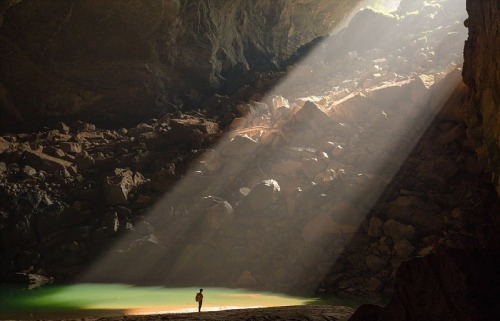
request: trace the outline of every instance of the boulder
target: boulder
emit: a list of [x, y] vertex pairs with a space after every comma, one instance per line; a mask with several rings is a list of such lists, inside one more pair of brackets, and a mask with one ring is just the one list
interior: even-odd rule
[[224, 200], [214, 197], [209, 196], [204, 198], [203, 203], [207, 202], [208, 204], [204, 214], [204, 217], [209, 228], [213, 230], [217, 230], [223, 228], [229, 222], [233, 219], [234, 210], [230, 203]]
[[376, 273], [379, 272], [384, 269], [387, 265], [387, 259], [374, 255], [370, 255], [366, 257], [366, 264], [369, 270]]
[[331, 107], [332, 113], [332, 118], [338, 121], [343, 122], [358, 122], [363, 121], [369, 118], [371, 113], [375, 112], [374, 103], [367, 98], [364, 93], [353, 93], [338, 101], [334, 102]]
[[66, 153], [72, 153], [77, 154], [82, 152], [82, 145], [81, 143], [69, 142], [62, 142], [59, 144], [59, 148]]
[[368, 228], [367, 233], [370, 237], [377, 238], [381, 237], [383, 233], [383, 227], [384, 223], [380, 218], [376, 217], [375, 217], [370, 218], [370, 219]]
[[402, 258], [405, 259], [409, 258], [413, 255], [415, 251], [415, 247], [408, 240], [404, 239], [398, 241], [394, 244], [394, 248], [395, 252]]
[[76, 168], [72, 163], [62, 159], [50, 156], [41, 152], [34, 151], [30, 150], [26, 150], [23, 155], [24, 159], [28, 165], [39, 170], [43, 170], [47, 172], [62, 172], [67, 173], [69, 169], [72, 172], [76, 172]]
[[390, 237], [394, 240], [408, 239], [412, 239], [415, 235], [415, 228], [412, 226], [403, 224], [395, 220], [391, 219], [388, 219], [384, 224], [383, 228], [385, 235], [386, 235]]
[[0, 137], [0, 153], [2, 153], [9, 149], [10, 147], [10, 143], [3, 138], [4, 137]]
[[244, 159], [252, 155], [257, 149], [259, 145], [256, 141], [247, 136], [239, 135], [230, 140], [230, 141], [225, 147], [222, 151], [222, 155], [229, 157], [235, 157], [239, 159]]
[[145, 180], [143, 176], [138, 172], [134, 173], [129, 169], [122, 169], [118, 168], [114, 170], [114, 175], [106, 176], [103, 183], [103, 190], [104, 194], [107, 204], [112, 206], [127, 203], [128, 199], [128, 195], [133, 188], [138, 186], [142, 184]]
[[279, 183], [273, 179], [269, 179], [261, 182], [252, 189], [249, 193], [246, 198], [251, 208], [256, 211], [264, 209], [276, 203], [281, 193]]

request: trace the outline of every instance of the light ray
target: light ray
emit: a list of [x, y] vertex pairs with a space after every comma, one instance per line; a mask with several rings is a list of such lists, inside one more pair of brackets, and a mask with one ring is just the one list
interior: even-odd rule
[[[260, 101], [240, 105], [249, 113], [233, 124], [233, 130], [211, 150], [204, 153], [177, 185], [155, 205], [146, 219], [145, 230], [126, 235], [81, 278], [82, 282], [100, 281], [130, 283], [150, 283], [171, 286], [228, 286], [290, 292], [311, 293], [334, 267], [339, 257], [435, 115], [429, 108], [430, 85], [438, 81], [446, 71], [437, 69], [443, 63], [430, 64], [431, 60], [453, 61], [448, 57], [430, 57], [445, 40], [448, 34], [400, 35], [420, 21], [395, 16], [383, 15], [367, 10], [352, 18], [348, 26], [318, 45], [308, 56], [290, 68], [286, 78]], [[363, 17], [367, 19], [365, 28], [360, 31], [355, 28]], [[407, 43], [393, 43], [396, 38], [407, 39]], [[382, 32], [375, 34], [369, 32], [373, 28]], [[455, 5], [465, 8], [465, 4], [458, 1]], [[393, 9], [394, 2], [386, 1]], [[454, 41], [464, 41], [457, 36]], [[440, 1], [444, 5], [453, 2]], [[365, 38], [367, 34], [377, 38]]]

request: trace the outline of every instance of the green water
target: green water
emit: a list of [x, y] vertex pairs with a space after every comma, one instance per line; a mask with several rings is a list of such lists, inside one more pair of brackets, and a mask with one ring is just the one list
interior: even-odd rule
[[[16, 319], [65, 318], [90, 316], [150, 314], [162, 313], [197, 312], [197, 303], [194, 298], [196, 293], [199, 289], [193, 288], [138, 287], [120, 284], [79, 284], [73, 285], [44, 287], [32, 290], [9, 288], [0, 288], [0, 319]], [[221, 288], [204, 288], [204, 294], [203, 311], [211, 311], [225, 309], [298, 305], [313, 304], [322, 304], [343, 305], [355, 307], [362, 303], [359, 298], [351, 297], [305, 298], [293, 297], [271, 293]]]

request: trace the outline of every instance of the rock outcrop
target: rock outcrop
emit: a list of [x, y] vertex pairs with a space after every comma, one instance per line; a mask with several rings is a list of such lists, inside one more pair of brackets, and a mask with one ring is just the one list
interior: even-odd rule
[[215, 91], [230, 91], [254, 79], [253, 71], [281, 68], [286, 60], [301, 46], [322, 35], [328, 34], [341, 19], [356, 6], [359, 1], [295, 0], [223, 1], [190, 0], [140, 1], [22, 1], [3, 1], [0, 8], [0, 110], [2, 114], [0, 130], [18, 131], [24, 128], [32, 128], [59, 119], [82, 119], [103, 126], [134, 125], [151, 117], [179, 109], [191, 109], [197, 107], [201, 100]]
[[468, 136], [472, 139], [482, 165], [488, 172], [492, 173], [492, 180], [497, 188], [497, 192], [500, 196], [500, 71], [500, 64], [498, 56], [500, 49], [500, 10], [497, 0], [481, 1], [467, 1], [467, 9], [469, 16], [465, 23], [469, 31], [469, 36], [465, 46], [464, 55], [465, 61], [463, 75], [464, 81], [469, 88], [465, 110]]

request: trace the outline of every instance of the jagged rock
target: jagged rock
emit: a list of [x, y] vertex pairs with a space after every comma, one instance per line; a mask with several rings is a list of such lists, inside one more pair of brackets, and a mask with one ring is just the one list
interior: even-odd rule
[[272, 164], [269, 170], [271, 174], [275, 174], [294, 177], [302, 170], [303, 164], [304, 163], [294, 160], [286, 160], [273, 164]]
[[113, 176], [106, 176], [103, 183], [103, 191], [106, 201], [109, 205], [113, 205], [126, 204], [128, 200], [128, 196], [130, 192], [133, 188], [138, 186], [144, 182], [144, 177], [138, 172], [134, 173], [129, 169], [122, 169], [116, 168]]
[[302, 162], [301, 170], [309, 179], [313, 180], [317, 175], [325, 170], [327, 166], [327, 164], [317, 158], [311, 158]]
[[10, 147], [10, 143], [3, 138], [4, 137], [0, 137], [0, 153], [2, 153], [9, 149]]
[[498, 38], [499, 34], [498, 27], [500, 14], [495, 0], [489, 0], [479, 6], [474, 6], [472, 1], [468, 1], [467, 6], [469, 17], [465, 22], [465, 26], [469, 29], [469, 36], [465, 43], [464, 54], [463, 81], [468, 87], [464, 111], [466, 115], [465, 119], [468, 130], [468, 137], [474, 141], [475, 149], [482, 167], [494, 174], [492, 181], [495, 185], [498, 195], [500, 195], [500, 170], [498, 165], [500, 158], [500, 144], [498, 140], [498, 127], [500, 99], [498, 95], [498, 68], [494, 66], [498, 58], [497, 53], [499, 49]]
[[65, 160], [50, 156], [41, 152], [26, 150], [24, 153], [24, 158], [27, 163], [31, 166], [39, 170], [43, 170], [49, 172], [59, 172], [68, 173], [69, 176], [68, 171], [76, 172], [76, 169], [71, 162], [65, 161]]
[[369, 270], [373, 272], [379, 272], [384, 269], [387, 265], [387, 260], [381, 257], [374, 255], [370, 255], [366, 257], [366, 264]]
[[128, 130], [127, 131], [127, 135], [130, 137], [136, 137], [136, 138], [141, 135], [147, 133], [152, 132], [155, 130], [154, 129], [151, 125], [143, 123], [141, 123], [136, 126]]
[[372, 217], [371, 219], [370, 217], [369, 226], [367, 232], [367, 234], [371, 237], [377, 238], [382, 236], [383, 232], [383, 227], [384, 223], [381, 219], [376, 217]]
[[460, 123], [465, 121], [464, 114], [462, 106], [464, 106], [467, 89], [462, 80], [462, 70], [457, 69], [447, 74], [445, 78], [433, 86], [431, 89], [430, 110], [441, 119]]
[[412, 239], [415, 235], [415, 228], [412, 226], [403, 224], [395, 220], [391, 219], [388, 219], [384, 224], [383, 228], [385, 235], [386, 235], [390, 237], [394, 240], [408, 239]]
[[451, 143], [457, 140], [465, 137], [466, 133], [466, 128], [461, 124], [457, 124], [452, 128], [444, 132], [437, 137], [437, 142], [442, 145], [450, 144]]
[[230, 203], [224, 200], [213, 197], [206, 197], [204, 201], [211, 203], [207, 207], [204, 214], [205, 219], [209, 228], [215, 230], [223, 228], [233, 217], [234, 212], [233, 208]]
[[244, 159], [250, 156], [255, 152], [259, 145], [256, 141], [247, 136], [238, 135], [232, 139], [222, 151], [222, 155], [229, 157], [235, 157], [240, 159]]
[[296, 121], [300, 124], [308, 124], [311, 122], [313, 122], [319, 126], [323, 126], [330, 121], [328, 116], [326, 112], [316, 104], [309, 100], [304, 103], [303, 107], [296, 112], [294, 116]]
[[280, 187], [277, 181], [271, 179], [263, 181], [251, 189], [250, 193], [248, 194], [246, 198], [251, 208], [256, 211], [262, 210], [276, 203], [280, 195]]
[[374, 111], [373, 104], [363, 93], [353, 93], [333, 103], [332, 108], [333, 113], [332, 115], [333, 119], [343, 122], [357, 122], [366, 120]]
[[96, 126], [93, 124], [85, 122], [80, 121], [76, 121], [71, 124], [71, 128], [78, 132], [93, 132], [96, 130]]
[[78, 153], [75, 157], [73, 162], [78, 166], [79, 171], [86, 171], [88, 170], [95, 165], [95, 161], [93, 157], [89, 155], [86, 151], [81, 152], [83, 153]]
[[5, 162], [0, 162], [0, 177], [4, 176], [7, 171], [7, 166]]
[[378, 321], [379, 319], [379, 315], [383, 309], [383, 307], [381, 306], [370, 304], [362, 304], [361, 306], [357, 308], [353, 315], [350, 317], [348, 321]]
[[32, 177], [37, 174], [37, 170], [27, 165], [22, 170], [23, 175], [28, 178], [31, 177]]
[[398, 221], [399, 222], [413, 226], [416, 230], [425, 235], [428, 235], [440, 232], [444, 227], [444, 219], [438, 215], [439, 211], [439, 207], [433, 204], [429, 204], [418, 198], [413, 196], [400, 196], [400, 197], [387, 204], [386, 205], [386, 213], [388, 217]]
[[258, 285], [258, 283], [255, 279], [250, 271], [244, 271], [239, 277], [236, 281], [235, 284], [237, 287], [244, 288], [253, 288]]
[[217, 172], [218, 171], [223, 167], [224, 163], [224, 161], [218, 151], [211, 149], [209, 150], [204, 151], [201, 157], [198, 162], [202, 167], [202, 168], [211, 173]]
[[399, 102], [407, 99], [411, 94], [413, 81], [403, 81], [395, 83], [385, 84], [381, 86], [369, 89], [365, 91], [366, 97], [374, 102], [378, 105], [383, 109], [389, 108], [395, 108]]
[[67, 153], [73, 153], [77, 154], [82, 152], [82, 145], [81, 143], [69, 142], [62, 142], [59, 144], [59, 148], [63, 151]]
[[442, 157], [433, 159], [422, 162], [418, 168], [418, 176], [422, 177], [435, 176], [440, 178], [445, 181], [450, 179], [454, 177], [458, 173], [459, 169], [457, 165], [452, 161]]
[[415, 247], [408, 240], [404, 239], [403, 239], [398, 241], [394, 244], [394, 249], [397, 254], [402, 258], [405, 259], [409, 258], [413, 255], [415, 251]]

